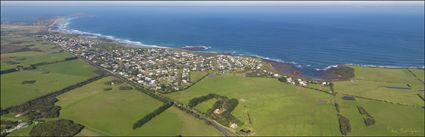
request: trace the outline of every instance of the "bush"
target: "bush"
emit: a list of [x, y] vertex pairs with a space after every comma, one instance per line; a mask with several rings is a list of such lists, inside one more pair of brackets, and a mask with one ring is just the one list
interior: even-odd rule
[[281, 82], [287, 82], [287, 79], [285, 77], [281, 77], [277, 79]]
[[375, 120], [374, 119], [363, 107], [359, 106], [357, 106], [359, 113], [363, 116], [364, 122], [366, 126], [370, 126], [375, 124]]
[[84, 127], [83, 125], [77, 124], [70, 120], [67, 120], [62, 119], [54, 121], [50, 121], [43, 123], [37, 124], [30, 132], [30, 136], [73, 136], [79, 133]]
[[120, 86], [119, 89], [120, 90], [132, 90], [133, 88], [133, 87], [126, 85], [122, 85], [124, 86]]
[[339, 114], [338, 115], [338, 119], [340, 127], [340, 131], [343, 135], [347, 135], [348, 132], [351, 132], [351, 127], [349, 121], [349, 119]]

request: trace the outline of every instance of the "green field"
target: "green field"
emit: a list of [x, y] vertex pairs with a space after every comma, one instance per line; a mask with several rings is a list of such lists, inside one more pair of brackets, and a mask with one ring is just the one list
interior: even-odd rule
[[206, 113], [209, 109], [213, 107], [214, 103], [218, 100], [214, 98], [209, 100], [208, 100], [199, 104], [195, 107], [195, 109], [202, 113]]
[[[392, 104], [383, 102], [363, 99], [356, 98], [356, 101], [344, 100], [340, 99], [337, 99], [340, 106], [341, 113], [345, 116], [350, 120], [351, 128], [351, 132], [347, 135], [360, 136], [370, 135], [377, 136], [392, 136], [396, 135], [401, 136], [408, 136], [406, 135], [415, 136], [424, 135], [424, 109], [419, 107], [415, 107]], [[368, 113], [375, 119], [375, 125], [370, 126], [368, 127], [364, 124], [363, 119], [356, 106], [361, 106], [365, 108]]]
[[[194, 97], [203, 96], [212, 93], [238, 99], [240, 103], [232, 113], [236, 117], [244, 122], [243, 129], [253, 129], [256, 135], [262, 136], [267, 135], [340, 135], [337, 119], [337, 112], [331, 103], [333, 98], [332, 96], [316, 91], [290, 85], [285, 84], [280, 82], [276, 79], [268, 78], [246, 77], [242, 74], [226, 74], [219, 76], [207, 77], [188, 89], [183, 91], [167, 94], [169, 97], [186, 104]], [[249, 121], [248, 112], [251, 118], [251, 124]], [[209, 104], [208, 102], [203, 102]]]
[[191, 71], [190, 74], [190, 80], [191, 82], [195, 82], [199, 80], [208, 74], [208, 72], [204, 71]]
[[[73, 120], [74, 121], [82, 124], [86, 127], [79, 135], [131, 135], [164, 135], [175, 136], [180, 134], [187, 135], [194, 135], [201, 134], [205, 135], [212, 134], [219, 134], [211, 127], [207, 127], [202, 121], [191, 118], [191, 116], [172, 108], [159, 115], [142, 127], [135, 130], [131, 129], [134, 123], [163, 104], [163, 103], [156, 100], [136, 90], [119, 90], [117, 85], [111, 86], [104, 84], [104, 83], [113, 79], [114, 78], [108, 77], [74, 90], [58, 97], [60, 101], [56, 104], [61, 106], [62, 108], [60, 117]], [[104, 89], [112, 86], [112, 90], [104, 91]]]
[[[41, 66], [34, 70], [27, 70], [10, 73], [1, 75], [1, 106], [2, 108], [20, 104], [32, 99], [46, 94], [63, 88], [70, 85], [80, 82], [95, 76], [95, 68], [84, 62], [80, 60], [73, 60], [64, 62]], [[36, 83], [28, 84], [23, 84], [22, 81], [28, 81], [33, 79]]]
[[[72, 57], [72, 55], [68, 53], [61, 52], [59, 53], [46, 53], [34, 51], [25, 51], [23, 52], [18, 52], [12, 53], [2, 54], [2, 57], [6, 57], [8, 58], [7, 61], [2, 61], [1, 64], [1, 70], [11, 69], [12, 68], [16, 68], [16, 66], [21, 65], [25, 67], [29, 66], [29, 65], [43, 62], [47, 62], [60, 61], [66, 59], [64, 58]], [[11, 62], [16, 62], [14, 63], [7, 63], [8, 61]], [[19, 63], [20, 64], [15, 64], [15, 63]]]
[[44, 62], [48, 62], [59, 61], [72, 56], [71, 54], [60, 51], [60, 48], [49, 43], [42, 39], [26, 35], [21, 34], [16, 32], [6, 33], [4, 37], [3, 34], [1, 40], [2, 45], [1, 47], [2, 51], [1, 58], [1, 70], [11, 69], [17, 67], [15, 66], [21, 65], [25, 67], [34, 64]]
[[[355, 71], [355, 76], [352, 80], [348, 81], [342, 81], [334, 82], [335, 86], [334, 87], [335, 91], [346, 94], [360, 96], [380, 100], [409, 105], [424, 106], [424, 102], [416, 94], [423, 94], [424, 84], [413, 76], [407, 69], [398, 69], [376, 68], [354, 67]], [[411, 85], [411, 89], [398, 89], [392, 87], [409, 88], [407, 84]], [[415, 70], [413, 71], [419, 74], [422, 73], [423, 75], [423, 70]]]

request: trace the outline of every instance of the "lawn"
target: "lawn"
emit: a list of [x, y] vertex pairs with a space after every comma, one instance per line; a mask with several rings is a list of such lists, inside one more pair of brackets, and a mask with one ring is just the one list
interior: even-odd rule
[[[359, 96], [392, 102], [397, 103], [409, 105], [424, 106], [423, 100], [421, 100], [416, 94], [423, 94], [424, 84], [413, 76], [407, 69], [398, 69], [376, 68], [371, 68], [355, 67], [355, 76], [353, 80], [347, 81], [342, 81], [334, 82], [334, 87], [335, 91], [346, 94]], [[411, 85], [410, 89], [399, 89], [402, 88], [409, 88], [407, 84]], [[420, 73], [421, 70], [415, 70], [416, 73]]]
[[[28, 70], [15, 72], [7, 74], [1, 75], [1, 106], [2, 108], [20, 104], [32, 99], [46, 94], [66, 87], [73, 84], [80, 82], [95, 76], [95, 68], [84, 62], [80, 60], [73, 60], [64, 62], [41, 66], [34, 70]], [[29, 84], [23, 84], [24, 81], [35, 81], [35, 83]]]
[[[213, 93], [231, 98], [235, 98], [239, 100], [239, 104], [232, 113], [237, 118], [244, 122], [243, 129], [253, 129], [256, 135], [262, 136], [271, 135], [340, 135], [337, 119], [337, 114], [332, 102], [333, 96], [316, 91], [282, 83], [276, 79], [270, 78], [246, 77], [242, 74], [225, 74], [212, 77], [207, 77], [188, 89], [170, 94], [166, 96], [187, 104], [192, 98], [206, 95], [209, 93]], [[251, 119], [250, 121], [248, 115]]]
[[[142, 127], [135, 130], [131, 129], [134, 123], [163, 104], [163, 103], [152, 98], [136, 90], [119, 90], [118, 87], [122, 85], [106, 85], [105, 82], [112, 80], [112, 77], [107, 77], [84, 86], [75, 90], [59, 96], [59, 102], [56, 104], [62, 107], [60, 118], [70, 119], [87, 127], [78, 135], [84, 136], [95, 135], [103, 135], [114, 136], [118, 135], [122, 136], [135, 135], [164, 135], [175, 136], [180, 134], [195, 135], [205, 133], [202, 135], [217, 134], [215, 130], [200, 121], [195, 119], [181, 111], [174, 108], [167, 110]], [[112, 90], [104, 91], [104, 89], [112, 86]], [[194, 131], [191, 130], [192, 127]]]
[[[424, 109], [419, 107], [406, 106], [370, 100], [355, 98], [357, 99], [353, 101], [347, 100], [343, 100], [339, 98], [337, 99], [340, 106], [341, 113], [345, 116], [350, 120], [351, 128], [351, 132], [347, 135], [360, 136], [370, 135], [375, 136], [408, 136], [406, 135], [415, 136], [424, 135]], [[368, 127], [364, 124], [363, 119], [356, 106], [362, 106], [375, 120], [375, 125], [370, 126]]]

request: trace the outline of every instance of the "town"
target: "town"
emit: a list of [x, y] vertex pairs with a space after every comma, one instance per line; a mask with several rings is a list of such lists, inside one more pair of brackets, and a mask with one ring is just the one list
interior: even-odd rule
[[260, 70], [272, 76], [279, 76], [277, 74], [264, 70], [262, 60], [258, 58], [237, 55], [207, 54], [192, 53], [192, 52], [185, 50], [166, 48], [121, 48], [109, 50], [104, 48], [99, 48], [98, 45], [102, 44], [103, 40], [83, 36], [67, 37], [60, 33], [53, 32], [45, 35], [39, 35], [43, 38], [58, 45], [63, 49], [75, 55], [83, 58], [95, 65], [103, 68], [115, 74], [117, 74], [141, 85], [147, 89], [165, 93], [182, 90], [195, 82], [190, 79], [190, 71], [217, 71], [222, 73], [227, 72], [238, 72], [252, 70]]

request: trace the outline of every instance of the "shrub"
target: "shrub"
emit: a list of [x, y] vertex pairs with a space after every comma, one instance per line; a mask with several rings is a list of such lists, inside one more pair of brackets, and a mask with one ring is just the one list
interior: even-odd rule
[[351, 127], [349, 121], [349, 119], [339, 114], [338, 115], [338, 119], [340, 127], [340, 131], [343, 135], [347, 135], [348, 132], [351, 132]]
[[120, 86], [119, 89], [122, 90], [132, 90], [133, 88], [133, 87], [126, 85], [122, 85], [124, 86]]
[[30, 136], [73, 136], [79, 133], [84, 127], [83, 125], [72, 122], [74, 121], [61, 119], [59, 120], [54, 121], [50, 121], [43, 123], [37, 124], [30, 132]]
[[357, 106], [359, 113], [363, 116], [364, 122], [366, 126], [370, 126], [375, 124], [375, 120], [374, 119], [363, 107], [359, 106]]

